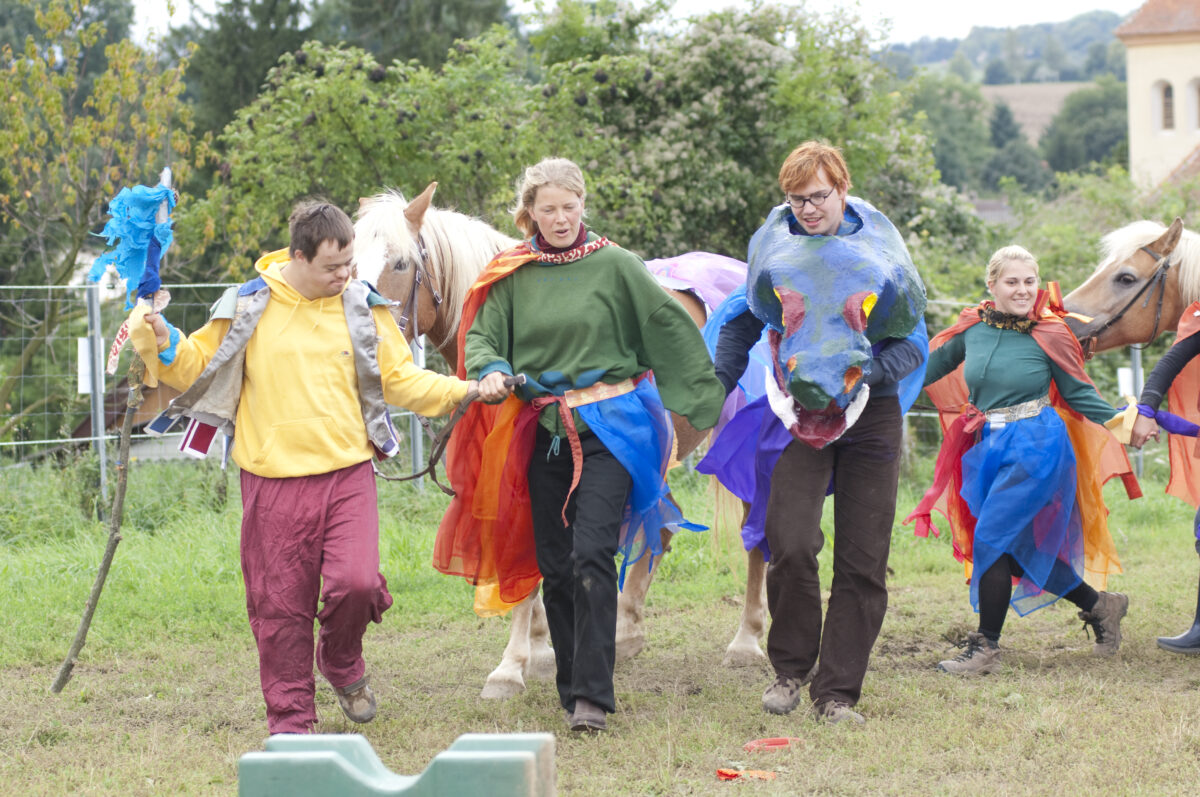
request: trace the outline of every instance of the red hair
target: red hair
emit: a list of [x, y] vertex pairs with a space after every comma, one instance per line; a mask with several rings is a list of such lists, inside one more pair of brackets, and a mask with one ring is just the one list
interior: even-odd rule
[[840, 191], [848, 191], [851, 186], [850, 174], [840, 150], [835, 147], [815, 141], [808, 141], [795, 148], [784, 161], [779, 173], [779, 184], [785, 193], [792, 193], [818, 177], [819, 170], [824, 169], [826, 175], [832, 182], [834, 188]]

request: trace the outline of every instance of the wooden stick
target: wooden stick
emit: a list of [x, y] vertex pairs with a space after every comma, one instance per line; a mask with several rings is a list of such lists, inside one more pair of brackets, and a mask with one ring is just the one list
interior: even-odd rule
[[71, 677], [77, 657], [85, 643], [88, 631], [118, 545], [121, 540], [120, 528], [122, 521], [124, 500], [128, 478], [129, 454], [133, 423], [136, 412], [143, 400], [142, 385], [145, 363], [135, 354], [129, 370], [129, 390], [127, 398], [127, 408], [120, 435], [118, 459], [116, 465], [117, 481], [110, 520], [110, 531], [107, 545], [73, 642], [51, 688], [53, 693], [60, 693]]

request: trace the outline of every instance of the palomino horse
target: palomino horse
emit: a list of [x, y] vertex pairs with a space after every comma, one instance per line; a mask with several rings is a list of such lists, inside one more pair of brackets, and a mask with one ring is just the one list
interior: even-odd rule
[[1063, 299], [1066, 309], [1092, 319], [1086, 322], [1068, 316], [1066, 320], [1088, 354], [1132, 344], [1150, 343], [1164, 331], [1173, 331], [1184, 308], [1200, 298], [1200, 235], [1184, 230], [1182, 220], [1177, 218], [1169, 227], [1150, 221], [1137, 221], [1111, 232], [1102, 239], [1103, 258], [1092, 275]]
[[[375, 283], [382, 294], [394, 301], [392, 312], [407, 338], [424, 333], [453, 369], [457, 366], [455, 337], [466, 292], [494, 255], [518, 243], [476, 219], [431, 205], [435, 182], [409, 204], [394, 191], [361, 200], [356, 223], [355, 259], [359, 277]], [[524, 676], [550, 677], [555, 668], [540, 592], [514, 608], [509, 641], [500, 664], [489, 676], [481, 695], [486, 698], [504, 698], [520, 693], [525, 687]], [[729, 666], [749, 665], [766, 660], [760, 645], [765, 626], [765, 566], [760, 551], [750, 552], [745, 600], [738, 631], [726, 651], [724, 663]], [[648, 557], [643, 557], [628, 571], [618, 605], [617, 656], [622, 659], [636, 655], [644, 645], [643, 615], [645, 596], [652, 579]], [[679, 459], [695, 449], [706, 436], [676, 416], [675, 423]], [[701, 326], [707, 317], [703, 304], [691, 292], [670, 290]], [[664, 529], [664, 545], [669, 544], [669, 533]]]

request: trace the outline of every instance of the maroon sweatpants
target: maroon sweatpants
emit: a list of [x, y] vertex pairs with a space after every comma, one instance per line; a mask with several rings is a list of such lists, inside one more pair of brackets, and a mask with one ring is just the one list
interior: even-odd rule
[[265, 478], [241, 470], [242, 510], [241, 556], [249, 619], [259, 652], [261, 682], [270, 733], [307, 733], [316, 722], [314, 673], [314, 618], [321, 623], [316, 648], [316, 666], [334, 687], [348, 686], [363, 677], [362, 639], [369, 621], [379, 622], [392, 601], [379, 567], [378, 520], [375, 479], [369, 461], [330, 473], [296, 478]]

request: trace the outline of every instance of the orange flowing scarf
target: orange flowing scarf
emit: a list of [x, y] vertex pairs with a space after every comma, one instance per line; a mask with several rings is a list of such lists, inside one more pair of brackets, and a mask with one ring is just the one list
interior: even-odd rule
[[[1099, 590], [1105, 587], [1108, 575], [1123, 572], [1107, 524], [1108, 511], [1103, 501], [1102, 487], [1111, 477], [1120, 476], [1130, 500], [1142, 495], [1123, 446], [1108, 431], [1070, 408], [1051, 382], [1050, 400], [1065, 424], [1076, 456], [1077, 478], [1076, 498], [1082, 518], [1086, 580]], [[975, 432], [983, 425], [986, 416], [970, 403], [961, 363], [955, 371], [925, 388], [937, 408], [944, 437], [935, 468], [934, 483], [903, 524], [916, 523], [914, 533], [918, 536], [940, 533], [931, 520], [934, 509], [949, 520], [955, 558], [964, 563], [965, 577], [970, 580], [975, 520], [961, 494], [962, 477], [961, 458], [975, 443]], [[1055, 282], [1046, 290], [1040, 291], [1032, 315], [1040, 319], [1031, 332], [1036, 342], [1058, 366], [1074, 378], [1093, 384], [1083, 368], [1084, 360], [1080, 344], [1060, 317], [1064, 312]], [[934, 336], [930, 344], [931, 352], [980, 321], [979, 309], [993, 303], [984, 301], [979, 307], [964, 308], [955, 324]]]
[[[1194, 450], [1187, 438], [1179, 435], [1170, 435], [1168, 440], [1170, 471], [1170, 478], [1165, 492], [1196, 506], [1200, 506], [1200, 465], [1195, 457], [1200, 456], [1200, 437], [1196, 441]], [[1173, 381], [1167, 393], [1168, 410], [1194, 423], [1200, 424], [1200, 356], [1187, 363]], [[1183, 340], [1200, 331], [1200, 302], [1195, 302], [1186, 309], [1178, 322], [1176, 342]], [[1196, 397], [1189, 401], [1188, 396]]]

